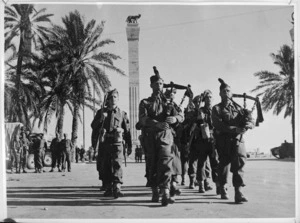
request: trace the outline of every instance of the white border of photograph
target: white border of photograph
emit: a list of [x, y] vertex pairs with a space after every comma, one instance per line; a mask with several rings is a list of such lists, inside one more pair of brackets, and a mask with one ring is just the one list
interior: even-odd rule
[[[296, 185], [296, 207], [295, 205], [296, 214], [295, 218], [285, 218], [273, 219], [271, 215], [270, 218], [266, 219], [259, 218], [255, 219], [186, 219], [185, 222], [224, 222], [232, 223], [249, 222], [281, 222], [300, 222], [299, 212], [300, 208], [299, 187], [299, 172], [300, 168], [299, 161], [299, 99], [299, 69], [300, 64], [299, 30], [299, 23], [300, 19], [299, 6], [300, 0], [268, 0], [244, 1], [240, 0], [212, 1], [164, 1], [162, 2], [158, 0], [150, 1], [110, 1], [106, 0], [101, 2], [97, 1], [63, 0], [65, 1], [33, 1], [21, 0], [17, 1], [11, 0], [0, 0], [0, 33], [2, 34], [0, 38], [0, 50], [1, 54], [0, 71], [1, 72], [0, 99], [1, 103], [0, 108], [0, 136], [1, 148], [0, 174], [1, 178], [0, 193], [0, 221], [7, 218], [6, 175], [5, 150], [5, 143], [4, 120], [4, 58], [4, 9], [5, 3], [14, 4], [64, 4], [127, 4], [141, 4], [150, 5], [154, 3], [157, 4], [180, 5], [192, 4], [201, 5], [286, 5], [290, 5], [294, 7], [294, 23], [295, 21], [294, 31], [295, 67], [295, 93], [296, 100], [295, 109], [296, 113], [295, 118], [295, 133], [296, 137], [295, 146], [295, 163]], [[158, 219], [89, 219], [88, 222], [156, 222]], [[81, 219], [43, 219], [43, 222], [87, 222], [87, 220]], [[19, 222], [41, 222], [41, 219], [13, 219]], [[170, 222], [174, 223], [183, 221], [183, 219], [162, 219], [158, 221]]]

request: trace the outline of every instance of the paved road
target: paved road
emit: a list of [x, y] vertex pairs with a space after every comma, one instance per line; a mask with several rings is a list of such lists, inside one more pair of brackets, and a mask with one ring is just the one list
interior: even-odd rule
[[[95, 163], [88, 163], [72, 164], [72, 172], [61, 173], [55, 172], [51, 173], [47, 172], [38, 174], [33, 172], [25, 174], [7, 174], [7, 185], [8, 217], [16, 219], [24, 218], [37, 219], [124, 219], [138, 218], [142, 219], [165, 218], [177, 219], [188, 218], [192, 219], [207, 218], [295, 218], [295, 162], [291, 160], [281, 160], [271, 159], [267, 160], [248, 160], [246, 168], [245, 178], [247, 186], [243, 189], [250, 202], [243, 204], [237, 204], [233, 203], [234, 189], [230, 183], [229, 188], [229, 194], [231, 198], [229, 201], [219, 199], [215, 194], [215, 190], [204, 194], [197, 193], [197, 189], [192, 190], [185, 186], [181, 186], [183, 194], [177, 198], [176, 203], [163, 208], [159, 203], [150, 203], [151, 193], [150, 188], [145, 188], [144, 163], [129, 162], [124, 170], [124, 184], [123, 189], [125, 196], [118, 199], [106, 198], [99, 190], [100, 183], [97, 179]], [[49, 171], [50, 167], [45, 169]]]

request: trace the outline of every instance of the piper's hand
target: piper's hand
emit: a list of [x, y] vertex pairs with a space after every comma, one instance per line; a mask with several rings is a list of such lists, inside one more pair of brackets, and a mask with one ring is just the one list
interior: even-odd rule
[[245, 128], [241, 128], [237, 127], [236, 129], [236, 133], [241, 134], [245, 133], [246, 131], [246, 129]]
[[108, 113], [107, 112], [103, 112], [100, 119], [101, 123], [108, 115]]
[[169, 128], [169, 124], [165, 122], [157, 122], [156, 125], [157, 128], [163, 130], [167, 130]]
[[169, 124], [173, 124], [177, 122], [177, 121], [176, 117], [172, 116], [170, 116], [166, 118], [166, 122]]
[[201, 111], [197, 117], [198, 120], [204, 120], [205, 118], [205, 114], [202, 112]]

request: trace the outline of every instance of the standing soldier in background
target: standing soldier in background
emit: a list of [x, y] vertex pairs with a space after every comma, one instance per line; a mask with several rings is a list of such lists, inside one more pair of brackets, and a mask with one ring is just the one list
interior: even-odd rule
[[43, 170], [43, 162], [45, 151], [46, 148], [47, 150], [47, 145], [45, 139], [43, 139], [43, 133], [40, 133], [37, 137], [35, 141], [33, 147], [34, 145], [34, 150], [35, 168], [36, 169], [35, 172], [38, 173], [45, 172], [45, 170]]
[[58, 170], [58, 172], [61, 172], [61, 167], [60, 169], [61, 163], [61, 157], [60, 144], [60, 140], [59, 135], [56, 131], [56, 136], [52, 141], [50, 145], [50, 148], [52, 156], [52, 167], [50, 171], [48, 172], [53, 172], [55, 167], [57, 166]]
[[99, 133], [97, 140], [99, 140], [99, 149], [98, 156], [100, 166], [99, 167], [99, 176], [103, 181], [103, 185], [106, 189], [104, 196], [114, 196], [114, 199], [124, 195], [121, 191], [121, 184], [123, 184], [123, 172], [122, 168], [123, 154], [123, 144], [124, 140], [128, 146], [127, 155], [130, 155], [132, 151], [132, 144], [130, 131], [129, 126], [129, 120], [126, 113], [118, 107], [119, 95], [118, 91], [115, 89], [107, 93], [107, 101], [104, 105], [97, 113], [91, 125], [94, 131], [98, 131]]
[[[215, 141], [213, 133], [213, 128], [211, 116], [212, 114], [212, 94], [210, 90], [206, 90], [202, 95], [203, 95], [202, 99], [205, 103], [204, 107], [200, 108], [196, 121], [200, 130], [199, 135], [197, 139], [197, 145], [200, 149], [198, 159], [198, 165], [197, 170], [199, 174], [197, 174], [197, 178], [199, 186], [199, 193], [204, 193], [208, 190], [211, 189], [208, 184], [207, 178], [209, 174], [210, 169], [207, 164], [210, 163], [211, 167], [212, 179], [216, 186], [217, 194], [219, 194], [218, 171], [218, 159], [215, 146]], [[210, 158], [208, 163], [207, 158]]]
[[11, 155], [12, 159], [11, 169], [11, 173], [15, 172], [13, 170], [15, 166], [16, 169], [16, 173], [20, 173], [20, 169], [21, 169], [22, 162], [23, 146], [21, 140], [19, 138], [19, 134], [16, 134], [13, 140], [12, 145]]
[[21, 156], [22, 161], [22, 165], [23, 173], [27, 173], [26, 169], [25, 171], [27, 164], [27, 159], [29, 152], [29, 142], [30, 144], [29, 140], [26, 135], [25, 131], [24, 131], [20, 134], [22, 134], [21, 138], [21, 142], [23, 146], [22, 157]]
[[70, 139], [68, 139], [68, 134], [66, 133], [64, 133], [64, 139], [61, 140], [60, 144], [60, 148], [62, 152], [62, 171], [65, 172], [66, 166], [66, 162], [67, 164], [68, 172], [71, 172], [71, 157], [73, 146], [73, 145]]
[[170, 199], [170, 186], [172, 175], [173, 154], [171, 149], [173, 142], [172, 128], [170, 125], [178, 122], [178, 121], [172, 110], [168, 115], [166, 104], [167, 101], [163, 94], [163, 81], [155, 67], [153, 67], [155, 75], [151, 76], [150, 79], [152, 91], [152, 95], [148, 98], [141, 101], [139, 107], [139, 121], [141, 125], [145, 130], [146, 133], [147, 155], [150, 160], [150, 184], [152, 188], [152, 202], [159, 202], [159, 193], [158, 186], [162, 192], [162, 206], [165, 206], [172, 202]]
[[229, 199], [225, 186], [228, 180], [229, 164], [231, 164], [230, 170], [233, 174], [232, 182], [235, 189], [235, 202], [237, 203], [248, 202], [247, 198], [241, 193], [241, 187], [245, 186], [243, 178], [243, 170], [246, 160], [246, 152], [243, 135], [247, 130], [255, 127], [251, 120], [244, 123], [242, 111], [242, 108], [233, 103], [231, 89], [222, 79], [218, 79], [221, 83], [220, 88], [221, 103], [214, 106], [212, 110], [212, 117], [213, 125], [216, 130], [216, 145], [219, 156], [219, 178], [221, 199]]

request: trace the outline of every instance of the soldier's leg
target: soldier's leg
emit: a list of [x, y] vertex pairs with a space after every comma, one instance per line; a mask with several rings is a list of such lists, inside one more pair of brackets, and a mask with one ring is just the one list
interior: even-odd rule
[[112, 174], [112, 153], [110, 145], [108, 144], [103, 143], [102, 146], [104, 147], [100, 149], [103, 149], [102, 153], [103, 159], [101, 159], [101, 163], [102, 173], [103, 182], [105, 182], [106, 186], [106, 190], [104, 194], [104, 196], [108, 197], [109, 196], [113, 196], [112, 179], [113, 181]]
[[149, 184], [147, 184], [151, 187], [152, 191], [152, 196], [151, 201], [154, 202], [158, 202], [159, 200], [159, 193], [157, 179], [157, 168], [158, 152], [155, 139], [155, 133], [151, 132], [153, 133], [146, 133], [145, 136], [144, 141], [145, 139], [145, 145], [147, 145], [147, 161], [149, 173], [148, 180]]
[[21, 154], [20, 153], [16, 153], [16, 173], [20, 173], [21, 163]]
[[53, 151], [51, 154], [52, 154], [52, 159], [51, 170], [48, 172], [53, 172], [55, 167], [57, 164], [57, 156], [56, 152]]
[[204, 186], [206, 191], [214, 189], [210, 186], [209, 179], [210, 179], [212, 174], [211, 173], [211, 168], [210, 161], [208, 156], [208, 152], [207, 155], [207, 157], [205, 167], [206, 180], [205, 178], [204, 182]]
[[216, 184], [216, 193], [219, 194], [220, 194], [220, 186], [218, 178], [218, 168], [219, 164], [218, 155], [216, 151], [214, 142], [211, 142], [210, 145], [210, 150], [208, 151], [208, 155], [211, 168], [211, 173], [213, 182]]
[[172, 150], [174, 154], [173, 155], [173, 166], [172, 164], [173, 169], [173, 173], [171, 181], [170, 196], [172, 202], [175, 202], [175, 195], [179, 195], [181, 194], [181, 190], [178, 188], [177, 187], [178, 182], [179, 184], [178, 175], [179, 177], [182, 173], [181, 159], [181, 155], [179, 149], [179, 143], [176, 139], [172, 148], [173, 148]]
[[188, 174], [190, 178], [190, 183], [189, 187], [190, 189], [194, 189], [195, 188], [195, 184], [196, 178], [197, 170], [198, 154], [196, 148], [197, 145], [194, 142], [191, 146], [191, 148], [189, 156], [189, 163]]
[[220, 189], [221, 199], [229, 199], [229, 197], [227, 193], [227, 190], [225, 186], [227, 184], [228, 180], [229, 169], [230, 159], [230, 155], [231, 139], [225, 136], [218, 136], [216, 140], [216, 146], [219, 156], [218, 178], [218, 180], [220, 185]]
[[243, 178], [244, 173], [243, 169], [246, 162], [246, 150], [245, 145], [243, 141], [234, 141], [232, 146], [231, 165], [231, 169], [230, 169], [233, 174], [232, 182], [235, 189], [235, 202], [237, 203], [248, 202], [247, 198], [243, 195], [241, 191], [241, 187], [245, 186]]
[[199, 147], [201, 148], [198, 155], [197, 175], [197, 179], [199, 186], [199, 193], [205, 193], [205, 188], [204, 181], [206, 180], [207, 176], [206, 170], [207, 158], [207, 150], [208, 150], [207, 146], [204, 142], [200, 142], [202, 143], [199, 143]]
[[68, 172], [71, 172], [71, 166], [72, 152], [70, 151], [69, 150], [66, 154], [66, 160], [67, 164]]
[[62, 163], [62, 171], [65, 172], [66, 166], [66, 152], [62, 152], [61, 155], [62, 155], [61, 159]]
[[122, 197], [123, 195], [123, 193], [121, 191], [121, 184], [123, 184], [123, 171], [122, 167], [123, 155], [123, 144], [119, 144], [121, 145], [115, 145], [113, 149], [112, 158], [113, 180], [113, 188], [114, 198]]
[[185, 175], [187, 174], [188, 168], [188, 153], [185, 149], [185, 146], [183, 145], [181, 145], [181, 159], [182, 173], [181, 178], [182, 180], [181, 185], [185, 185]]
[[170, 186], [172, 174], [172, 172], [173, 156], [171, 146], [172, 148], [173, 141], [173, 137], [172, 133], [170, 129], [168, 129], [168, 130], [157, 133], [157, 141], [159, 149], [158, 152], [158, 184], [162, 191], [162, 205], [164, 206], [168, 205], [169, 202], [170, 204]]

